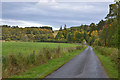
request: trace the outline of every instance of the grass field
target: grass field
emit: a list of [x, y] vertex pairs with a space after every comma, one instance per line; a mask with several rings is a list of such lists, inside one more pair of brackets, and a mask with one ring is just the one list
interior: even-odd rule
[[[48, 43], [32, 42], [3, 42], [2, 47], [2, 60], [3, 66], [2, 64], [3, 68], [2, 66], [3, 73], [3, 77], [9, 77], [14, 75], [18, 75], [23, 73], [29, 70], [34, 67], [39, 66], [37, 65], [43, 66], [44, 64], [50, 64], [49, 67], [51, 67], [48, 71], [45, 75], [52, 71], [56, 69], [67, 61], [69, 61], [74, 55], [80, 53], [78, 52], [82, 50], [80, 49], [84, 49], [84, 46], [75, 44], [65, 43]], [[44, 70], [48, 69], [48, 65], [43, 67], [47, 68]], [[60, 60], [61, 61], [58, 61], [56, 60]], [[45, 72], [43, 71], [44, 72], [40, 74], [42, 74]], [[74, 51], [79, 51], [77, 52]], [[55, 63], [53, 64], [50, 63]], [[57, 63], [55, 62], [57, 61]], [[54, 66], [52, 67], [50, 66]], [[67, 54], [68, 53], [70, 54]], [[54, 61], [51, 61], [52, 60]], [[42, 71], [42, 68], [41, 69]]]
[[54, 48], [55, 48], [59, 46], [63, 48], [70, 47], [74, 47], [79, 45], [74, 44], [64, 43], [47, 43], [33, 42], [3, 42], [2, 45], [2, 53], [3, 55], [14, 54], [19, 54], [17, 53], [26, 54], [24, 55], [33, 53], [34, 49], [36, 52], [37, 53], [42, 50], [43, 47]]

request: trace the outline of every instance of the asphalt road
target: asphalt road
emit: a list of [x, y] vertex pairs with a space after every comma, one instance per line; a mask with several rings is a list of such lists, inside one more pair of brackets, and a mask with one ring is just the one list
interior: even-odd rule
[[51, 74], [46, 77], [47, 78], [108, 78], [108, 77], [101, 63], [95, 54], [92, 47], [88, 46], [84, 51], [74, 58], [60, 68]]

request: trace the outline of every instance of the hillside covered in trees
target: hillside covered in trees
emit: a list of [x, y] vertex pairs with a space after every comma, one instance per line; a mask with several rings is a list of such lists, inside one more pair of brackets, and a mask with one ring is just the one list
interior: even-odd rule
[[98, 24], [92, 23], [89, 25], [83, 25], [75, 27], [72, 27], [68, 29], [66, 29], [66, 25], [65, 25], [63, 30], [62, 27], [60, 29], [55, 39], [60, 40], [65, 40], [69, 42], [77, 42], [77, 43], [85, 41], [90, 45], [106, 46], [111, 47], [118, 47], [118, 45], [120, 41], [118, 41], [119, 37], [120, 27], [120, 2], [116, 2], [115, 4], [110, 4], [109, 7], [109, 15], [108, 13], [104, 20], [101, 20]]
[[17, 40], [24, 41], [37, 41], [44, 40], [53, 39], [54, 37], [52, 33], [53, 33], [52, 27], [33, 27], [19, 28], [18, 26], [14, 26], [10, 27], [12, 26], [3, 25], [2, 28], [2, 39], [7, 41], [14, 40], [19, 41]]
[[84, 25], [76, 26], [68, 28], [65, 28], [68, 26], [65, 24], [63, 29], [62, 30], [62, 25], [60, 28], [57, 34], [58, 35], [54, 35], [54, 30], [53, 32], [52, 27], [47, 26], [39, 27], [33, 27], [19, 28], [18, 26], [14, 26], [2, 25], [2, 39], [8, 41], [12, 40], [19, 41], [38, 41], [61, 42], [66, 42], [79, 43], [86, 42], [90, 45], [106, 46], [113, 47], [118, 47], [118, 39], [119, 37], [118, 32], [120, 32], [120, 13], [120, 3], [118, 2], [114, 3], [116, 4], [110, 4], [109, 7], [109, 14], [104, 18], [106, 19], [101, 20], [98, 24], [92, 23], [89, 25]]

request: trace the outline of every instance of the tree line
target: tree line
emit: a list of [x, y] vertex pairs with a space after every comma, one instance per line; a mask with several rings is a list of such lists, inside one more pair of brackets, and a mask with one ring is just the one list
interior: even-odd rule
[[1, 26], [2, 28], [2, 40], [11, 41], [9, 40], [14, 40], [18, 41], [16, 40], [25, 41], [36, 41], [49, 39], [53, 39], [54, 37], [52, 33], [53, 33], [52, 27], [46, 27], [48, 26], [42, 27], [30, 27], [20, 28], [17, 26], [12, 26], [5, 25]]
[[39, 27], [31, 27], [19, 28], [18, 26], [14, 26], [2, 25], [2, 39], [8, 41], [13, 40], [30, 41], [41, 41], [58, 42], [69, 42], [80, 43], [85, 42], [89, 44], [90, 45], [106, 46], [111, 47], [118, 47], [119, 41], [118, 42], [120, 31], [120, 2], [116, 2], [115, 4], [110, 4], [109, 7], [109, 12], [105, 18], [105, 19], [100, 21], [98, 24], [92, 23], [89, 25], [84, 25], [76, 26], [68, 28], [65, 27], [67, 27], [66, 23], [63, 27], [64, 27], [62, 30], [62, 25], [60, 28], [56, 36], [54, 36], [54, 30], [53, 32], [52, 27], [47, 26]]
[[76, 43], [86, 42], [90, 45], [106, 46], [111, 47], [118, 47], [119, 45], [119, 43], [120, 41], [118, 41], [120, 36], [119, 37], [120, 31], [120, 1], [118, 2], [117, 2], [114, 4], [110, 4], [109, 7], [109, 12], [105, 18], [105, 19], [100, 21], [98, 24], [92, 23], [89, 25], [83, 25], [75, 27], [67, 28], [66, 30], [66, 25], [65, 25], [63, 30], [62, 27], [60, 27], [59, 31], [56, 37], [54, 38], [57, 40], [65, 40], [71, 42], [78, 42]]

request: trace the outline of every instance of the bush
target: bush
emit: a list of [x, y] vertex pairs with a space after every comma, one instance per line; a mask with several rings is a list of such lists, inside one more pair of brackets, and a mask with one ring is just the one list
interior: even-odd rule
[[8, 38], [6, 39], [4, 40], [6, 41], [10, 41], [12, 39]]

